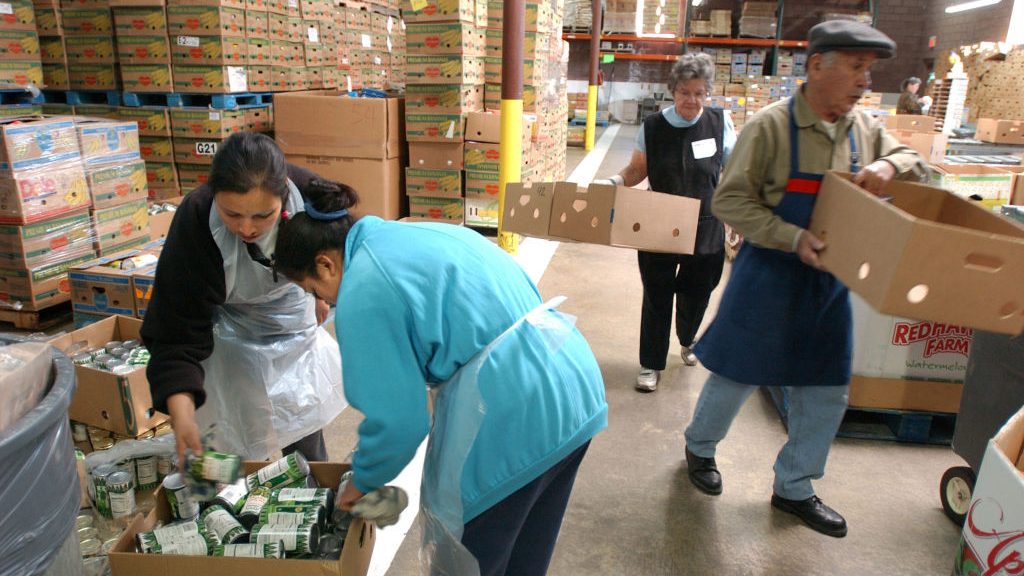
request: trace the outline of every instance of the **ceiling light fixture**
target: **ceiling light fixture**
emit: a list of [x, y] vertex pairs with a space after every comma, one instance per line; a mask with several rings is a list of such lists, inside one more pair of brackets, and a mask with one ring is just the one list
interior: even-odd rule
[[1000, 3], [1002, 0], [972, 0], [974, 1], [964, 2], [952, 5], [945, 8], [945, 13], [950, 14], [962, 12], [982, 7], [994, 5]]

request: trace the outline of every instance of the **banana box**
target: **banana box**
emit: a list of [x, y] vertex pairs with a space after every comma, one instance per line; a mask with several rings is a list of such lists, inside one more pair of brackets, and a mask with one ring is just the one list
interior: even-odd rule
[[237, 37], [245, 35], [245, 14], [243, 9], [213, 6], [172, 5], [167, 8], [168, 33], [172, 36], [183, 35], [197, 36], [201, 35], [210, 36], [224, 35]]
[[245, 118], [245, 125], [247, 130], [255, 132], [269, 132], [273, 130], [273, 109], [272, 105], [268, 104], [263, 106], [246, 108], [243, 110]]
[[219, 110], [203, 108], [172, 108], [170, 112], [172, 133], [174, 137], [223, 139], [236, 132], [245, 131], [245, 118], [242, 110]]
[[174, 91], [185, 93], [231, 93], [248, 91], [248, 78], [246, 68], [242, 66], [209, 66], [187, 65], [174, 65], [173, 70]]
[[407, 58], [406, 76], [409, 84], [479, 84], [484, 82], [484, 73], [483, 58], [474, 56], [444, 55], [415, 55], [409, 54]]
[[485, 30], [466, 23], [458, 22], [435, 23], [425, 22], [408, 23], [406, 29], [406, 43], [408, 53], [429, 55], [444, 54], [450, 54], [474, 56], [483, 56], [486, 48]]
[[168, 109], [164, 107], [121, 107], [117, 110], [119, 119], [133, 121], [138, 125], [140, 136], [159, 136], [170, 137], [171, 133]]
[[73, 120], [69, 118], [56, 117], [43, 119], [0, 120], [0, 175], [48, 167], [57, 164], [80, 163], [81, 155]]
[[497, 228], [499, 219], [500, 209], [499, 199], [495, 196], [477, 196], [467, 196], [464, 200], [464, 221], [467, 226], [481, 227], [486, 228]]
[[0, 267], [29, 269], [50, 265], [77, 255], [93, 252], [92, 231], [88, 210], [84, 208], [76, 212], [24, 226], [6, 225], [0, 226]]
[[470, 23], [482, 28], [488, 25], [487, 0], [402, 0], [402, 6], [403, 16], [406, 22], [449, 21], [458, 21]]
[[304, 63], [308, 72], [311, 67], [316, 67], [324, 65], [328, 60], [328, 55], [329, 53], [324, 45], [318, 44], [306, 44], [304, 47]]
[[98, 210], [138, 200], [147, 200], [148, 192], [145, 161], [138, 159], [133, 161], [86, 167], [86, 177], [94, 209]]
[[235, 36], [199, 36], [177, 35], [171, 37], [171, 59], [174, 64], [193, 65], [245, 65], [248, 61], [248, 42], [243, 35]]
[[0, 84], [15, 84], [24, 86], [30, 84], [39, 85], [43, 85], [43, 73], [42, 64], [38, 60], [34, 61], [6, 61], [0, 60]]
[[121, 70], [123, 86], [126, 92], [148, 92], [165, 93], [173, 91], [172, 70], [170, 64], [121, 64]]
[[[464, 166], [466, 171], [498, 173], [500, 162], [500, 144], [496, 143], [476, 142], [466, 142], [464, 150]], [[532, 169], [537, 162], [530, 142], [528, 141], [523, 144], [520, 169], [524, 172]]]
[[43, 170], [32, 170], [10, 174], [0, 175], [0, 223], [13, 224], [26, 224], [40, 221], [87, 207], [92, 205], [82, 165], [76, 162], [71, 164], [49, 166]]
[[189, 138], [175, 138], [173, 142], [174, 154], [174, 161], [179, 167], [185, 164], [210, 166], [221, 140], [214, 138], [201, 138], [197, 139]]
[[452, 223], [464, 223], [464, 200], [460, 198], [416, 196], [409, 198], [409, 217]]
[[407, 114], [405, 119], [406, 127], [406, 140], [411, 141], [458, 142], [464, 141], [466, 116], [462, 114]]
[[[247, 38], [247, 50], [249, 71], [250, 87], [250, 91], [259, 91], [256, 83], [252, 82], [252, 66], [268, 66], [272, 65], [272, 55], [271, 42], [268, 38]], [[269, 84], [269, 77], [267, 81]]]
[[414, 168], [410, 167], [406, 169], [406, 196], [419, 196], [462, 198], [462, 171], [458, 170]]
[[301, 17], [301, 11], [299, 5], [299, 0], [267, 0], [267, 9], [269, 13], [274, 13], [296, 18]]
[[484, 110], [484, 89], [482, 85], [470, 85], [413, 84], [406, 87], [406, 108], [411, 113], [438, 113], [459, 114]]
[[190, 191], [206, 183], [208, 179], [210, 167], [208, 165], [194, 164], [180, 164], [178, 167], [178, 175], [181, 187], [183, 191]]
[[[271, 66], [247, 66], [247, 81], [250, 92], [265, 92], [273, 89], [272, 82], [272, 70]], [[250, 59], [252, 56], [252, 46], [250, 43]], [[262, 39], [261, 41], [269, 42]]]
[[471, 171], [467, 170], [465, 190], [467, 197], [473, 196], [480, 197], [484, 196], [497, 198], [499, 189], [498, 172], [482, 171]]
[[96, 250], [101, 256], [132, 247], [150, 241], [148, 204], [146, 199], [141, 199], [106, 208], [93, 210], [92, 217], [93, 226], [95, 231], [95, 242]]
[[[486, 83], [491, 84], [500, 84], [502, 80], [502, 61], [501, 57], [484, 57], [484, 78]], [[539, 69], [535, 65], [535, 60], [524, 60], [522, 63], [524, 85], [535, 85], [540, 83]]]
[[[489, 111], [500, 111], [501, 95], [501, 83], [496, 84], [487, 84], [485, 90], [485, 109]], [[523, 109], [527, 112], [534, 112], [537, 108], [537, 103], [536, 88], [532, 85], [523, 83], [522, 92]]]
[[163, 6], [134, 6], [130, 7], [116, 7], [112, 8], [114, 25], [119, 42], [126, 36], [167, 36], [168, 26], [166, 10]]
[[245, 6], [246, 10], [255, 10], [260, 11], [267, 12], [269, 5], [269, 0], [245, 0]]
[[[132, 36], [118, 36], [117, 41], [117, 51], [118, 61], [123, 65], [156, 64], [170, 64], [171, 60], [170, 46], [166, 35], [148, 36]], [[168, 83], [170, 80], [170, 74], [168, 74]], [[122, 76], [126, 76], [123, 69]]]
[[0, 60], [29, 60], [41, 58], [41, 50], [39, 37], [35, 30], [17, 30], [0, 28]]
[[[525, 30], [535, 32], [548, 32], [551, 27], [551, 23], [553, 15], [547, 5], [536, 3], [526, 3], [525, 8]], [[502, 0], [488, 0], [486, 8], [487, 23], [486, 26], [493, 29], [502, 29], [504, 20], [503, 4]]]
[[279, 66], [271, 66], [271, 86], [273, 91], [295, 91], [302, 90], [305, 85], [305, 76], [302, 68]]
[[301, 18], [288, 16], [274, 13], [268, 13], [268, 32], [270, 40], [279, 40], [291, 42], [303, 42], [306, 34], [304, 22]]
[[269, 14], [266, 10], [250, 9], [248, 7], [245, 11], [245, 21], [246, 37], [252, 39], [257, 38], [269, 40]]
[[69, 64], [80, 63], [103, 64], [111, 64], [116, 62], [116, 50], [113, 36], [107, 35], [90, 35], [66, 36], [65, 41], [65, 51]]
[[68, 73], [69, 85], [72, 90], [118, 90], [120, 87], [118, 67], [115, 63], [102, 64], [80, 63], [68, 63]]
[[[524, 35], [523, 54], [524, 60], [533, 61], [541, 58], [539, 56], [544, 47], [543, 42], [544, 35], [540, 35], [535, 31], [527, 31]], [[489, 58], [502, 58], [503, 30], [489, 28], [486, 30], [485, 49], [485, 56]]]
[[0, 29], [11, 30], [36, 31], [35, 12], [32, 0], [4, 0], [0, 2]]
[[59, 8], [55, 7], [34, 6], [36, 26], [35, 30], [42, 36], [63, 36], [64, 32], [62, 24], [62, 19], [59, 13]]
[[[44, 63], [41, 65], [42, 79], [42, 85], [51, 90], [70, 90], [70, 82], [68, 68], [66, 63]], [[57, 112], [46, 112], [52, 114]], [[0, 63], [0, 68], [2, 68], [2, 63]]]
[[159, 191], [171, 189], [176, 190], [179, 188], [179, 184], [176, 167], [173, 162], [150, 162], [146, 161], [146, 173], [148, 190], [151, 198], [159, 197]]
[[272, 39], [270, 42], [270, 47], [271, 57], [270, 62], [272, 66], [300, 68], [305, 66], [305, 57], [303, 44], [300, 42], [294, 42]]
[[152, 162], [174, 162], [174, 151], [172, 138], [168, 136], [140, 136], [140, 155], [147, 163]]
[[68, 260], [28, 270], [19, 268], [0, 268], [0, 301], [21, 303], [22, 310], [41, 310], [58, 303], [70, 300], [71, 287], [68, 278], [68, 269], [95, 258], [95, 252], [91, 252]]
[[111, 34], [114, 29], [111, 8], [68, 8], [62, 10], [60, 15], [62, 28], [67, 36], [84, 35], [98, 35]]
[[83, 161], [86, 166], [90, 166], [105, 163], [127, 161], [140, 158], [139, 151], [139, 139], [138, 126], [134, 122], [113, 120], [102, 120], [94, 118], [76, 117], [75, 122], [76, 130]]

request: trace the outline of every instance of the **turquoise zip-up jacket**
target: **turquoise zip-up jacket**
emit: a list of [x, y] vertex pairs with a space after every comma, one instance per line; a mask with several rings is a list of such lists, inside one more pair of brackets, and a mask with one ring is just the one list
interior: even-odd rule
[[[342, 280], [337, 302], [336, 327], [342, 358], [345, 393], [350, 404], [366, 416], [359, 428], [359, 447], [353, 457], [354, 483], [361, 492], [369, 492], [393, 480], [410, 461], [428, 432], [430, 419], [426, 388], [447, 382], [470, 359], [543, 301], [534, 283], [510, 256], [473, 230], [446, 224], [398, 223], [366, 215], [353, 226], [346, 241]], [[573, 327], [561, 347], [553, 353], [534, 326], [520, 327], [513, 331], [481, 369], [478, 382], [486, 412], [463, 471], [461, 484], [464, 521], [469, 521], [545, 472], [608, 425], [602, 376], [591, 349], [579, 331]]]

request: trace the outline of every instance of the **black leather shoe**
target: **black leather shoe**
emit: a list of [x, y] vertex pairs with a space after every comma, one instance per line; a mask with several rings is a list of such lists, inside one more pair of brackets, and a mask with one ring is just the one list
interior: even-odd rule
[[789, 500], [773, 494], [770, 504], [777, 509], [795, 515], [811, 528], [823, 534], [840, 538], [846, 536], [848, 528], [845, 519], [838, 513], [825, 504], [816, 496], [803, 500]]
[[710, 495], [718, 495], [722, 493], [722, 480], [714, 458], [703, 458], [695, 455], [687, 447], [685, 454], [688, 467], [688, 475], [692, 483], [700, 490]]

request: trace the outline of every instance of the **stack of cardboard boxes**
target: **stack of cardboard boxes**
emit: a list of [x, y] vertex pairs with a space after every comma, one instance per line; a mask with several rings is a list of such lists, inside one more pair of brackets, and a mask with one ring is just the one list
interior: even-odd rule
[[672, 0], [641, 0], [641, 7], [643, 11], [642, 20], [642, 34], [662, 34], [675, 35], [678, 29], [680, 2]]
[[0, 84], [41, 85], [43, 81], [42, 72], [40, 39], [36, 29], [34, 9], [31, 0], [14, 0], [5, 4], [6, 9], [0, 12]]
[[[500, 133], [501, 115], [490, 113], [472, 113], [468, 117], [464, 155], [465, 181], [465, 223], [472, 226], [496, 228], [498, 224], [499, 206], [499, 172], [501, 157]], [[531, 118], [524, 118], [523, 129], [522, 154], [520, 168], [522, 182], [532, 182], [535, 176], [537, 160], [531, 140], [534, 124]]]
[[777, 2], [762, 2], [746, 1], [743, 5], [741, 15], [739, 19], [739, 37], [775, 38], [776, 34], [777, 24], [776, 12]]
[[171, 72], [172, 52], [168, 37], [168, 25], [166, 11], [162, 0], [112, 0], [112, 11], [116, 36], [117, 54], [125, 91], [132, 92], [170, 92], [174, 89]]
[[60, 10], [61, 26], [64, 32], [64, 48], [68, 64], [68, 85], [71, 90], [95, 90], [116, 91], [121, 87], [114, 36], [114, 26], [111, 8], [107, 0], [61, 0]]
[[350, 3], [350, 5], [338, 7], [336, 12], [340, 29], [336, 65], [339, 70], [337, 87], [350, 91], [362, 87], [384, 89], [404, 82], [404, 70], [406, 49], [404, 24], [396, 8], [389, 5]]
[[64, 34], [59, 0], [35, 0], [34, 5], [35, 27], [40, 39], [40, 47], [42, 84], [53, 90], [69, 89], [68, 67], [64, 42]]
[[637, 34], [636, 23], [637, 0], [608, 0], [602, 12], [603, 19], [602, 30], [605, 34], [611, 33], [632, 34]]
[[74, 120], [70, 118], [0, 119], [0, 224], [0, 305], [18, 310], [37, 311], [70, 299], [67, 271], [70, 266], [94, 258], [95, 250], [89, 210], [91, 201]]
[[[405, 4], [407, 64], [405, 136], [410, 143], [410, 164], [406, 171], [406, 194], [409, 200], [409, 213], [411, 217], [457, 222], [464, 222], [463, 183], [463, 155], [467, 115], [483, 111], [485, 103], [485, 55], [487, 51], [487, 6], [484, 0], [459, 0], [455, 2], [430, 1]], [[497, 71], [500, 79], [500, 53]]]

